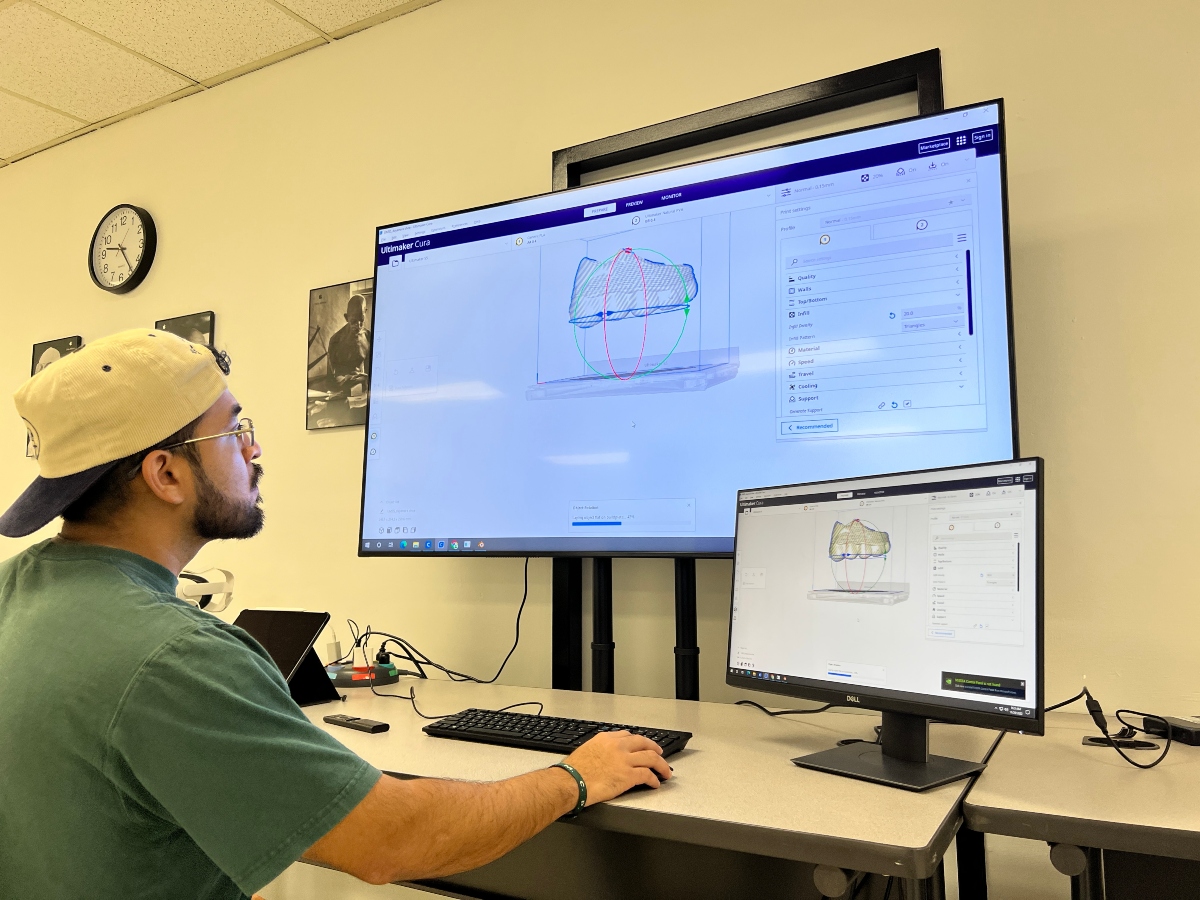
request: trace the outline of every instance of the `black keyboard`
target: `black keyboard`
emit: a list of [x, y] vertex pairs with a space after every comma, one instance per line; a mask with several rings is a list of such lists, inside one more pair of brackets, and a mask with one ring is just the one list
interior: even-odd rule
[[692, 733], [619, 724], [477, 709], [468, 709], [425, 726], [423, 730], [432, 736], [566, 754], [600, 732], [626, 730], [649, 738], [662, 748], [665, 757], [684, 749]]

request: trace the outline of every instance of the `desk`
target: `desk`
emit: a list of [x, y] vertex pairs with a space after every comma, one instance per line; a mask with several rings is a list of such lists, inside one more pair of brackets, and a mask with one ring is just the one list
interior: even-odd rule
[[[1104, 898], [1105, 868], [1111, 894], [1126, 895], [1125, 883], [1153, 876], [1140, 868], [1150, 868], [1171, 876], [1174, 885], [1168, 892], [1158, 893], [1142, 879], [1137, 896], [1197, 897], [1197, 867], [1150, 861], [1145, 856], [1200, 862], [1200, 748], [1175, 744], [1162, 764], [1145, 772], [1127, 764], [1110, 748], [1082, 746], [1082, 737], [1098, 733], [1088, 714], [1049, 713], [1044, 737], [1008, 734], [967, 796], [964, 806], [967, 827], [974, 831], [1026, 838], [1083, 849], [1072, 867], [1070, 852], [1054, 859], [1057, 867], [1074, 878], [1073, 897]], [[1192, 869], [1191, 884], [1177, 882], [1180, 867]], [[1149, 751], [1128, 751], [1136, 759], [1148, 761], [1156, 755]]]
[[[818, 897], [813, 871], [819, 866], [905, 878], [908, 897], [943, 897], [942, 857], [961, 823], [960, 804], [969, 782], [965, 780], [918, 794], [799, 768], [790, 763], [791, 757], [824, 749], [847, 737], [871, 738], [876, 716], [831, 712], [794, 719], [771, 718], [752, 708], [722, 704], [494, 685], [484, 686], [404, 678], [380, 691], [405, 694], [415, 685], [420, 708], [427, 714], [449, 714], [468, 707], [495, 708], [530, 699], [544, 702], [545, 714], [686, 730], [694, 735], [686, 750], [670, 758], [675, 777], [657, 791], [638, 791], [590, 808], [570, 822], [561, 822], [499, 861], [435, 885], [471, 896], [576, 897]], [[475, 780], [502, 779], [542, 768], [558, 757], [545, 753], [432, 738], [421, 733], [422, 721], [407, 702], [376, 697], [366, 690], [353, 690], [345, 703], [307, 707], [308, 717], [381, 770], [397, 775]], [[964, 727], [934, 725], [931, 753], [981, 760], [997, 739], [997, 733]], [[325, 725], [320, 719], [333, 711], [390, 722], [391, 731], [374, 736]], [[881, 897], [883, 879], [875, 879], [858, 897]]]

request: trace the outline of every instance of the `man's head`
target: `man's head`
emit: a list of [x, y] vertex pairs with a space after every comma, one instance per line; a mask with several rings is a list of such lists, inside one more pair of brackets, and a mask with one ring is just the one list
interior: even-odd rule
[[249, 537], [261, 528], [263, 516], [257, 484], [263, 470], [255, 461], [262, 453], [245, 421], [239, 423], [241, 407], [226, 386], [227, 358], [165, 332], [130, 331], [99, 340], [36, 375], [16, 394], [17, 407], [29, 430], [42, 473], [0, 520], [0, 534], [22, 537], [62, 514], [70, 529], [101, 538], [106, 532], [148, 530], [195, 549], [209, 539]]
[[[179, 506], [186, 528], [199, 540], [242, 539], [257, 535], [265, 519], [257, 486], [264, 470], [256, 461], [261, 449], [238, 416], [242, 409], [227, 390], [209, 410], [158, 444], [120, 460], [61, 515], [66, 523], [104, 528], [114, 526], [146, 504]], [[185, 477], [184, 466], [191, 477]]]
[[344, 317], [349, 325], [359, 331], [363, 328], [365, 321], [365, 298], [359, 294], [353, 294], [349, 300]]

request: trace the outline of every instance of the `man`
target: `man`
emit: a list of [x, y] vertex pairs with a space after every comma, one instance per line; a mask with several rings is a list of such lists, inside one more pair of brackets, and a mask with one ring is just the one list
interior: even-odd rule
[[340, 329], [330, 338], [328, 346], [328, 365], [330, 373], [335, 376], [338, 384], [342, 384], [352, 379], [360, 382], [365, 379], [370, 352], [371, 332], [365, 328], [365, 298], [360, 294], [355, 294], [350, 297], [344, 316], [347, 324]]
[[0, 898], [245, 898], [302, 856], [376, 883], [449, 874], [492, 861], [586, 801], [605, 801], [638, 784], [655, 787], [671, 774], [656, 744], [627, 733], [598, 735], [566, 759], [570, 769], [552, 767], [493, 784], [393, 779], [382, 774], [304, 718], [270, 658], [246, 633], [174, 598], [179, 570], [211, 539], [252, 537], [263, 525], [255, 431], [226, 385], [228, 366], [207, 349], [164, 332], [130, 331], [97, 341], [32, 378], [14, 397], [38, 456], [40, 475], [0, 519], [0, 534], [23, 537], [62, 515], [62, 532], [0, 565]]

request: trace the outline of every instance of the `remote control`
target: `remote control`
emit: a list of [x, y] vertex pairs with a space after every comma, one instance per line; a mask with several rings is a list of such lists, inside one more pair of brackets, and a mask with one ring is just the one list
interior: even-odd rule
[[323, 722], [369, 733], [379, 733], [388, 731], [390, 727], [389, 723], [339, 714], [323, 716]]

